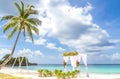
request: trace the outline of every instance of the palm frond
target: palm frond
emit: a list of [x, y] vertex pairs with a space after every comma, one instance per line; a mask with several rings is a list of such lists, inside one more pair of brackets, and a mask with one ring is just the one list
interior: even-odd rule
[[42, 21], [36, 18], [29, 18], [28, 20], [27, 18], [27, 22], [28, 22], [36, 26], [39, 25], [41, 25], [42, 22], [40, 22]]
[[27, 23], [25, 24], [27, 27], [27, 31], [31, 40], [32, 40], [33, 43], [34, 41], [32, 31], [29, 25]]
[[36, 14], [37, 16], [38, 12], [37, 10], [28, 10], [24, 16], [26, 18], [31, 15], [34, 14]]
[[24, 14], [24, 3], [21, 1], [22, 8], [21, 15], [22, 17]]
[[9, 33], [8, 38], [9, 39], [13, 38], [12, 37], [18, 29], [18, 26], [17, 26]]
[[35, 8], [35, 6], [33, 5], [28, 5], [27, 8]]
[[6, 20], [8, 20], [12, 18], [13, 17], [15, 16], [12, 15], [6, 15], [8, 16], [3, 16], [1, 20], [1, 21]]
[[10, 21], [19, 21], [20, 19], [20, 17], [15, 17], [15, 16], [11, 18]]
[[31, 28], [38, 36], [39, 34], [39, 29], [37, 27], [33, 26], [31, 26]]
[[32, 30], [38, 35], [39, 35], [39, 31], [37, 27], [34, 26], [29, 23], [27, 23], [25, 24], [31, 28], [31, 30]]
[[22, 11], [19, 5], [20, 4], [17, 4], [16, 2], [14, 3], [18, 10], [20, 15], [21, 15]]
[[17, 24], [16, 20], [15, 22], [11, 22], [5, 25], [4, 28], [3, 32], [5, 33], [5, 32]]
[[38, 12], [37, 10], [33, 10], [34, 6], [32, 5], [30, 5], [26, 8], [24, 17], [26, 18], [32, 14], [36, 14], [37, 16]]
[[36, 10], [29, 10], [29, 12], [27, 13], [32, 14], [38, 14], [38, 11]]

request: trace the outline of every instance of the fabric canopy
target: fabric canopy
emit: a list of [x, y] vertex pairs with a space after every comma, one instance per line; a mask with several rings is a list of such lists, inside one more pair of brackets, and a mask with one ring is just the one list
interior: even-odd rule
[[79, 61], [80, 62], [82, 58], [82, 60], [86, 68], [86, 76], [89, 77], [88, 69], [87, 60], [87, 55], [85, 54], [80, 54], [80, 53], [76, 56], [65, 56], [63, 57], [65, 62], [68, 62], [69, 58], [70, 60], [72, 68], [73, 66], [73, 71], [76, 66], [77, 68], [76, 64], [76, 61]]

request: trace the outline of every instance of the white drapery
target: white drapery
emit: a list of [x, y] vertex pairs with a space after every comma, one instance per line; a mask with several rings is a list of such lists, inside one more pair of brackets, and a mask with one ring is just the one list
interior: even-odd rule
[[74, 71], [74, 69], [76, 66], [77, 56], [70, 56], [71, 66], [74, 68], [72, 70]]
[[69, 58], [68, 56], [64, 56], [63, 58], [66, 63], [68, 62]]
[[87, 55], [85, 54], [79, 54], [79, 57], [80, 55], [86, 68], [86, 76], [89, 77], [88, 69], [87, 60]]

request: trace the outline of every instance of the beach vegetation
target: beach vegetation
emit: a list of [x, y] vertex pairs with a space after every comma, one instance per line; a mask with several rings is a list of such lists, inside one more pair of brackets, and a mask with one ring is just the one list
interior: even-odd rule
[[[54, 69], [56, 70], [52, 71], [44, 69], [40, 69], [38, 70], [39, 76], [40, 77], [50, 77], [54, 76], [58, 79], [70, 79], [77, 78], [80, 72], [79, 70], [72, 71], [64, 72], [65, 71]], [[49, 75], [49, 73], [50, 73], [50, 74]]]
[[0, 66], [1, 67], [5, 66], [10, 60], [12, 57], [14, 53], [17, 43], [21, 33], [23, 33], [23, 35], [25, 38], [27, 34], [32, 41], [33, 43], [34, 41], [33, 36], [33, 32], [37, 35], [39, 35], [39, 29], [36, 27], [39, 25], [41, 25], [41, 21], [37, 18], [32, 18], [31, 15], [37, 15], [38, 13], [38, 12], [33, 5], [29, 5], [25, 6], [23, 2], [21, 0], [21, 5], [20, 5], [17, 3], [16, 2], [14, 3], [17, 9], [18, 9], [19, 15], [17, 16], [11, 15], [3, 16], [1, 20], [1, 21], [6, 20], [7, 20], [7, 22], [4, 26], [4, 28], [3, 32], [6, 33], [9, 29], [10, 33], [8, 35], [8, 39], [11, 39], [15, 34], [16, 32], [17, 34], [17, 36], [14, 43], [13, 48], [9, 56]]
[[42, 69], [39, 69], [38, 72], [39, 73], [39, 77], [52, 77], [53, 75], [52, 71], [45, 69], [46, 70]]

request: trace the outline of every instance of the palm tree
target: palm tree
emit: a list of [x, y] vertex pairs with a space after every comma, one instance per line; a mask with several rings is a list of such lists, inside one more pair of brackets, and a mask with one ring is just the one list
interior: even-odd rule
[[8, 35], [8, 39], [11, 39], [13, 35], [17, 32], [18, 32], [14, 45], [9, 57], [0, 65], [0, 68], [6, 65], [12, 57], [12, 56], [14, 53], [16, 46], [17, 43], [20, 35], [22, 31], [25, 38], [26, 34], [26, 32], [27, 32], [29, 36], [33, 43], [34, 41], [33, 36], [33, 32], [37, 34], [38, 35], [39, 35], [39, 31], [37, 27], [35, 26], [40, 25], [41, 25], [41, 21], [39, 19], [35, 18], [31, 18], [30, 15], [34, 15], [38, 14], [37, 10], [35, 10], [33, 5], [29, 5], [26, 7], [25, 7], [23, 2], [21, 0], [21, 6], [15, 2], [15, 6], [16, 6], [19, 12], [19, 16], [7, 15], [9, 16], [3, 16], [1, 20], [8, 20], [8, 23], [4, 25], [4, 32], [3, 30], [4, 34], [7, 30], [11, 29], [9, 30], [13, 29], [12, 30]]

